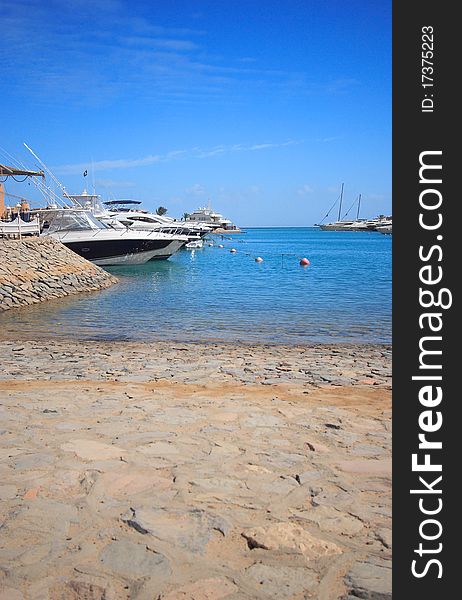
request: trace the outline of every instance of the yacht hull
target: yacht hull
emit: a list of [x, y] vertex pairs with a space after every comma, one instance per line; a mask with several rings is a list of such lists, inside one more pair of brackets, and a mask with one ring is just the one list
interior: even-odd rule
[[172, 240], [168, 246], [155, 252], [155, 253], [149, 260], [164, 260], [168, 258], [178, 251], [178, 250], [185, 245], [186, 241]]
[[61, 241], [70, 249], [81, 256], [94, 263], [101, 266], [142, 264], [154, 259], [167, 259], [182, 246], [182, 242], [160, 239], [139, 239], [97, 240], [67, 241], [63, 239]]

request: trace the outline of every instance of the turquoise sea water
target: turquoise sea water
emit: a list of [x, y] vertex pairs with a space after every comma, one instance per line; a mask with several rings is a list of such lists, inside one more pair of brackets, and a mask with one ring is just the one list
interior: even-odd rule
[[[17, 332], [22, 337], [32, 335], [75, 337], [83, 339], [178, 340], [215, 340], [281, 343], [342, 342], [368, 343], [373, 342], [391, 343], [391, 237], [373, 232], [327, 232], [314, 228], [252, 228], [224, 239], [214, 235], [214, 246], [196, 250], [182, 250], [167, 261], [153, 261], [141, 266], [107, 268], [121, 280], [119, 284], [101, 292], [83, 295], [7, 312], [0, 316], [0, 326], [5, 334]], [[303, 256], [311, 261], [310, 267], [301, 267], [298, 262]], [[262, 256], [264, 263], [255, 263], [255, 256]], [[237, 253], [230, 253], [230, 248], [237, 248]]]

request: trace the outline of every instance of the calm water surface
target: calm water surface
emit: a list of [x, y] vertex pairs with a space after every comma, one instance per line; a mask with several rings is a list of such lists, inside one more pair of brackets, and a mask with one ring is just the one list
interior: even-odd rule
[[[192, 251], [182, 250], [167, 261], [152, 262], [139, 266], [107, 268], [121, 280], [119, 284], [103, 291], [51, 302], [5, 313], [0, 316], [0, 326], [4, 334], [16, 333], [22, 337], [32, 335], [72, 337], [83, 339], [178, 340], [186, 341], [205, 340], [293, 343], [328, 342], [391, 343], [391, 237], [372, 232], [326, 232], [313, 228], [254, 228], [226, 240], [214, 235], [215, 246]], [[304, 268], [298, 264], [301, 257], [308, 257], [312, 265]], [[255, 256], [262, 256], [264, 263], [255, 263]], [[232, 248], [238, 249], [234, 255], [228, 251]]]

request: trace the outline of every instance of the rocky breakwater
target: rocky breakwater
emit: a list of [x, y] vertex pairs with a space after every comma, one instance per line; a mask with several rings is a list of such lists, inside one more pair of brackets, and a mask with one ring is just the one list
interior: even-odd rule
[[41, 302], [49, 299], [62, 297], [81, 292], [88, 292], [108, 287], [118, 280], [102, 269], [74, 253], [59, 242], [51, 238], [37, 238], [25, 240], [0, 240], [0, 311]]

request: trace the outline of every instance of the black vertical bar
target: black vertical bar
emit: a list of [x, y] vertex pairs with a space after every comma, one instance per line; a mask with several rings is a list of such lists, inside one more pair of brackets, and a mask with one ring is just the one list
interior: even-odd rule
[[[455, 510], [460, 492], [455, 490], [460, 452], [458, 442], [462, 435], [456, 411], [461, 400], [455, 376], [458, 359], [456, 331], [462, 329], [456, 311], [455, 279], [458, 259], [462, 254], [457, 240], [462, 237], [459, 206], [462, 194], [455, 187], [461, 151], [456, 149], [456, 136], [461, 127], [460, 107], [456, 107], [460, 68], [459, 28], [454, 4], [422, 0], [418, 2], [393, 2], [393, 358], [393, 595], [395, 599], [410, 598], [452, 598], [459, 595], [456, 575], [458, 552], [448, 548], [457, 546], [460, 524]], [[425, 386], [436, 395], [441, 388], [442, 399], [438, 405], [425, 406], [419, 396]], [[441, 465], [442, 471], [420, 471], [412, 468], [412, 454], [417, 454], [417, 463], [424, 463], [426, 453], [432, 465]], [[419, 449], [419, 434], [425, 434], [425, 439], [442, 443], [442, 449]], [[432, 304], [430, 295], [420, 296], [421, 290], [433, 293], [436, 302], [447, 305], [452, 294], [452, 307], [432, 306], [425, 308], [422, 303]], [[421, 428], [436, 424], [441, 416], [443, 424], [430, 434]], [[422, 349], [441, 350], [442, 354], [422, 355]], [[435, 280], [438, 273], [442, 275], [441, 282], [429, 284], [421, 280]], [[440, 227], [426, 230], [423, 225], [435, 226], [441, 217]], [[421, 205], [437, 205], [441, 199], [441, 206], [432, 210]], [[419, 173], [423, 163], [430, 166]], [[424, 314], [438, 315], [431, 319]]]

